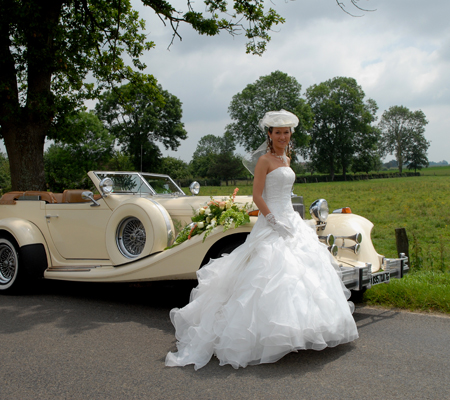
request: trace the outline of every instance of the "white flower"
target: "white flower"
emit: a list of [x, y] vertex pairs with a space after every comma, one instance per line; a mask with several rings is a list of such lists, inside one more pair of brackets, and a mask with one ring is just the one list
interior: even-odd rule
[[211, 221], [211, 226], [214, 227], [217, 225], [217, 221], [216, 218], [213, 218]]
[[199, 229], [203, 229], [204, 227], [204, 222], [198, 222], [197, 225]]
[[205, 210], [203, 207], [198, 210], [198, 214], [202, 215], [205, 214]]

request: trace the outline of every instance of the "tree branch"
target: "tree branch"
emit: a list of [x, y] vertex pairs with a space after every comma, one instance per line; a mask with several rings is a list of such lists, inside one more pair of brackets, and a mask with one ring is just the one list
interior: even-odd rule
[[[341, 8], [341, 10], [345, 12], [347, 14], [353, 17], [362, 17], [362, 15], [355, 15], [345, 9], [345, 4], [339, 0], [336, 0], [337, 5]], [[361, 7], [357, 4], [359, 0], [350, 0], [353, 6], [359, 10], [361, 11], [368, 12], [372, 12], [377, 10], [375, 9], [365, 9]]]

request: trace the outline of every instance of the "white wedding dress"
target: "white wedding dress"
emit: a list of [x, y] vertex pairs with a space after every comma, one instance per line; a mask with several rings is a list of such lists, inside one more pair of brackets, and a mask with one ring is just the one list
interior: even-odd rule
[[170, 315], [176, 334], [178, 353], [167, 353], [166, 366], [182, 366], [193, 363], [196, 370], [207, 364], [214, 353], [222, 365], [229, 364], [236, 368], [254, 364], [275, 362], [287, 353], [301, 349], [319, 350], [355, 340], [358, 335], [351, 308], [347, 300], [349, 293], [339, 277], [339, 268], [324, 244], [320, 243], [314, 230], [304, 222], [293, 209], [291, 202], [291, 189], [296, 176], [290, 167], [281, 167], [266, 175], [263, 198], [276, 218], [290, 227], [294, 237], [285, 240], [260, 216], [244, 244], [228, 255], [213, 260], [197, 272], [198, 286], [192, 291], [189, 304], [182, 308], [171, 310]]

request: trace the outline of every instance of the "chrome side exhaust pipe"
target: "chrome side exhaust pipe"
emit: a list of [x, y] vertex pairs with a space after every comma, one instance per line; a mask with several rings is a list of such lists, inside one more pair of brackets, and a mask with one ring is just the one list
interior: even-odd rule
[[333, 244], [328, 247], [328, 251], [335, 257], [337, 256], [338, 252], [338, 248], [337, 246]]

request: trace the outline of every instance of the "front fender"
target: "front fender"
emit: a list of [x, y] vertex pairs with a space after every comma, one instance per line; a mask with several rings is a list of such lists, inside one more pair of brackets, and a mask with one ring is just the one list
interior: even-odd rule
[[363, 217], [355, 214], [329, 214], [325, 230], [317, 232], [320, 235], [325, 235], [332, 234], [336, 237], [343, 236], [351, 236], [357, 233], [361, 233], [363, 237], [360, 246], [360, 250], [359, 254], [355, 254], [350, 250], [343, 249], [342, 247], [350, 247], [355, 245], [354, 241], [346, 239], [336, 239], [335, 244], [339, 248], [337, 258], [338, 262], [341, 262], [345, 265], [350, 264], [355, 266], [355, 262], [364, 264], [368, 263], [372, 264], [372, 272], [376, 272], [380, 269], [382, 257], [378, 254], [373, 245], [371, 237], [371, 232], [374, 225], [370, 221]]
[[168, 246], [172, 244], [174, 237], [174, 228], [172, 220], [166, 209], [153, 199], [141, 197], [137, 197], [120, 204], [113, 212], [107, 224], [105, 236], [107, 250], [110, 258], [114, 265], [118, 265], [134, 261], [126, 256], [119, 250], [116, 239], [116, 235], [119, 224], [125, 219], [129, 217], [135, 217], [142, 223], [146, 233], [146, 241], [145, 246], [140, 255], [135, 259], [147, 256], [154, 253], [162, 251]]

